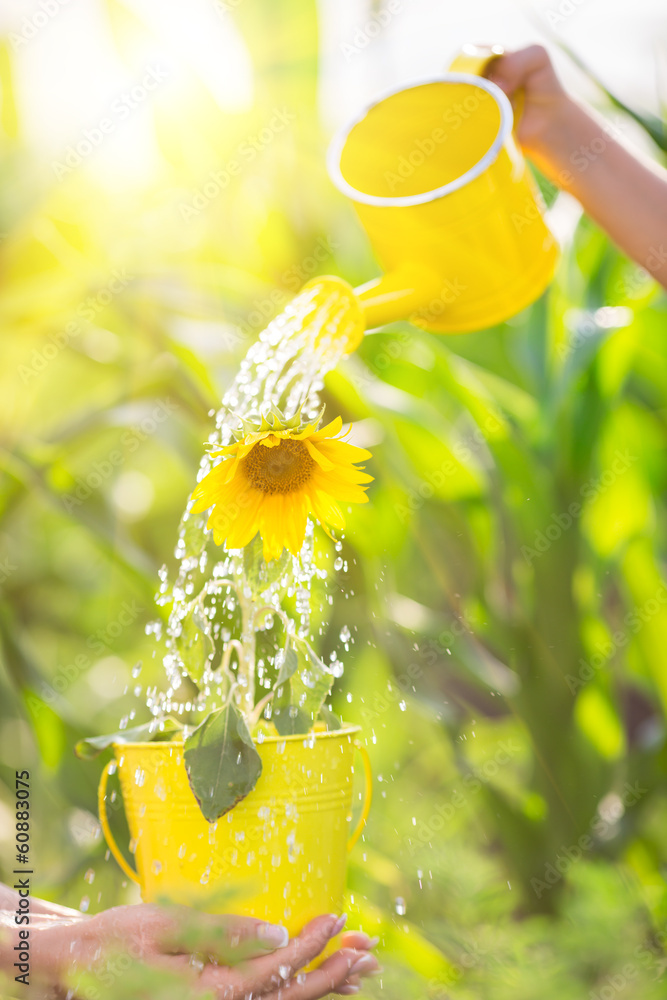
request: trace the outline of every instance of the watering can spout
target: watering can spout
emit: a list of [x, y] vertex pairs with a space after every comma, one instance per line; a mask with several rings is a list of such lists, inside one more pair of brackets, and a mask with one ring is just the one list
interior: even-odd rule
[[421, 266], [407, 264], [399, 269], [372, 280], [354, 289], [356, 295], [363, 309], [365, 329], [373, 329], [401, 319], [408, 319], [428, 310], [429, 303], [436, 299], [441, 290], [442, 280], [435, 272]]

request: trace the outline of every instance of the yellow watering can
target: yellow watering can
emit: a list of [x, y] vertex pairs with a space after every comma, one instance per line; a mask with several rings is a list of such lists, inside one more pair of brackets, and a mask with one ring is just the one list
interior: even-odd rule
[[339, 190], [352, 200], [385, 274], [354, 290], [364, 312], [364, 328], [373, 328], [405, 317], [430, 330], [453, 333], [482, 329], [506, 320], [534, 301], [550, 283], [558, 257], [558, 245], [543, 219], [538, 191], [512, 133], [514, 111], [504, 92], [480, 75], [503, 49], [467, 46], [442, 77], [391, 92], [370, 106], [334, 138], [328, 156], [329, 173]]

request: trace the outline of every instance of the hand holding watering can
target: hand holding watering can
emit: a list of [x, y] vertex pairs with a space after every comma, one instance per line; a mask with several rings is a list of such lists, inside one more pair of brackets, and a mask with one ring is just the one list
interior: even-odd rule
[[444, 76], [390, 93], [370, 106], [334, 138], [329, 151], [329, 170], [335, 185], [352, 200], [385, 274], [355, 290], [363, 310], [366, 329], [404, 318], [435, 331], [453, 334], [488, 327], [509, 318], [534, 301], [550, 282], [558, 256], [556, 241], [543, 219], [538, 193], [513, 135], [513, 108], [501, 89], [480, 75], [503, 50], [467, 46]]

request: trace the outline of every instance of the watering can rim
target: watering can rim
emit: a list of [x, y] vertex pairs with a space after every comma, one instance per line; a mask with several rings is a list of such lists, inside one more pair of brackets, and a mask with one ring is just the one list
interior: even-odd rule
[[[338, 190], [353, 201], [377, 207], [410, 207], [435, 201], [463, 187], [481, 175], [496, 159], [513, 127], [513, 110], [509, 98], [497, 85], [483, 77], [465, 73], [446, 73], [440, 76], [425, 78], [405, 86], [400, 86], [384, 92], [378, 97], [364, 106], [362, 111], [336, 132], [330, 143], [327, 154], [327, 167], [330, 178]], [[486, 91], [496, 100], [501, 114], [500, 126], [492, 143], [484, 155], [467, 171], [458, 178], [430, 191], [408, 196], [379, 196], [367, 194], [354, 188], [344, 177], [340, 168], [340, 159], [350, 131], [365, 118], [369, 111], [389, 98], [401, 92], [436, 83], [451, 83], [467, 83]]]
[[[344, 725], [342, 729], [321, 732], [280, 736], [267, 735], [258, 745], [263, 746], [271, 743], [303, 741], [311, 736], [318, 739], [338, 737], [342, 735], [353, 735], [363, 731], [360, 725]], [[127, 742], [115, 742], [111, 744], [112, 749], [125, 750], [129, 748], [163, 748], [171, 746], [184, 746], [183, 738], [171, 740]]]

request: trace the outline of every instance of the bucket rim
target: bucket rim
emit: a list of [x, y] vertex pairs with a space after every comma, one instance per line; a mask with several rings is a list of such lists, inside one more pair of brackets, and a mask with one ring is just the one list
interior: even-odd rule
[[[361, 111], [336, 132], [329, 146], [326, 159], [329, 176], [339, 191], [355, 202], [377, 207], [409, 207], [428, 203], [439, 199], [463, 187], [481, 175], [496, 159], [513, 127], [513, 109], [508, 97], [497, 85], [483, 77], [464, 73], [447, 73], [440, 76], [419, 80], [407, 86], [400, 86], [384, 92], [377, 98], [365, 105]], [[499, 108], [501, 117], [498, 132], [488, 149], [474, 165], [460, 176], [442, 186], [415, 195], [391, 196], [371, 195], [357, 189], [346, 180], [340, 168], [340, 161], [348, 137], [353, 128], [362, 121], [373, 108], [399, 93], [438, 83], [467, 83], [486, 91], [494, 98]]]
[[[284, 742], [302, 742], [312, 736], [318, 740], [356, 734], [362, 731], [362, 726], [350, 724], [338, 730], [327, 731], [319, 733], [297, 734], [281, 736], [267, 736], [259, 743], [253, 739], [254, 744], [259, 747]], [[184, 746], [183, 738], [175, 740], [167, 740], [136, 742], [115, 742], [110, 745], [113, 750], [126, 750], [132, 748], [146, 749], [151, 748], [162, 748], [172, 746]]]

